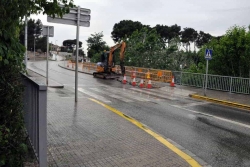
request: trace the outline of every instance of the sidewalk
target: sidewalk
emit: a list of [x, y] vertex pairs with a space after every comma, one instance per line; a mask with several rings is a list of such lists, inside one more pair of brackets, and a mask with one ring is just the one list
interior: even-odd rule
[[175, 166], [184, 167], [189, 165], [186, 161], [179, 156], [150, 135], [118, 115], [98, 104], [86, 98], [79, 98], [77, 105], [74, 101], [74, 98], [57, 98], [51, 87], [48, 96], [48, 166], [72, 166], [105, 167], [116, 167], [129, 166], [133, 167], [148, 166]]

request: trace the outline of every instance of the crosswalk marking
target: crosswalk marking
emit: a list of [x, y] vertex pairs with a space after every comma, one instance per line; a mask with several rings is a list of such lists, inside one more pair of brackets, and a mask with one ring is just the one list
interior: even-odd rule
[[98, 88], [90, 88], [90, 89], [95, 91], [98, 92], [99, 92], [106, 95], [110, 96], [110, 97], [118, 99], [125, 102], [133, 102], [133, 101], [122, 97], [114, 94], [110, 94], [110, 92], [108, 91], [101, 90]]
[[111, 103], [111, 101], [102, 96], [95, 94], [86, 90], [82, 88], [78, 88], [78, 92], [79, 91], [93, 97], [97, 99], [106, 103]]
[[127, 91], [129, 90], [127, 89], [126, 88], [125, 91], [122, 89], [118, 88], [104, 88], [111, 92], [115, 94], [120, 93], [118, 94], [122, 94], [122, 96], [126, 96], [128, 98], [133, 99], [139, 101], [152, 101], [149, 99], [143, 98], [139, 96], [137, 95], [139, 94], [131, 93], [124, 92]]
[[176, 100], [177, 98], [170, 97], [162, 95], [158, 94], [160, 93], [155, 93], [148, 91], [147, 92], [144, 90], [139, 89], [135, 88], [129, 88], [132, 90], [144, 93], [145, 94], [154, 95], [152, 96], [160, 97], [166, 99], [172, 100]]

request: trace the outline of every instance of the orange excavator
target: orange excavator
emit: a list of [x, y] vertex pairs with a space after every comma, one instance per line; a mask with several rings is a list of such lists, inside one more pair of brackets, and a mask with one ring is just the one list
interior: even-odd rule
[[124, 58], [124, 56], [126, 47], [126, 43], [124, 42], [120, 42], [122, 43], [117, 44], [109, 49], [111, 50], [109, 51], [104, 51], [101, 56], [101, 62], [98, 62], [97, 65], [97, 71], [93, 73], [93, 76], [96, 77], [106, 79], [112, 79], [119, 78], [121, 75], [117, 73], [116, 72], [115, 64], [114, 59], [114, 51], [120, 48], [120, 61], [121, 73], [123, 77], [125, 73]]

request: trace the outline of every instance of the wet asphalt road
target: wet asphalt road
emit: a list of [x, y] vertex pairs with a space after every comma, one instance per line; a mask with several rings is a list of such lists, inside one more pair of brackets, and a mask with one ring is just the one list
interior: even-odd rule
[[[212, 166], [223, 167], [223, 166], [242, 167], [250, 167], [250, 113], [238, 109], [195, 100], [188, 97], [178, 96], [171, 98], [162, 91], [157, 89], [141, 91], [129, 85], [124, 85], [115, 80], [106, 80], [94, 78], [90, 75], [79, 73], [79, 98], [86, 97], [92, 97], [105, 103], [136, 119], [146, 125], [154, 131], [167, 138], [171, 139], [191, 152]], [[65, 97], [74, 98], [74, 72], [57, 67], [59, 62], [49, 61], [49, 78], [65, 85], [64, 89], [54, 89], [50, 88], [49, 90], [57, 93], [59, 97]], [[30, 69], [45, 75], [45, 61], [38, 61], [37, 63], [29, 62]]]

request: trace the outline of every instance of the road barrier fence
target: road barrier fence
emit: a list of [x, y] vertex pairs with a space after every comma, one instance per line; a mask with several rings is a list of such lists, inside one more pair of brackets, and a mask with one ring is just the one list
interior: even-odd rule
[[47, 86], [36, 83], [35, 81], [29, 78], [26, 75], [22, 75], [23, 83], [25, 88], [24, 89], [23, 99], [24, 103], [24, 118], [26, 131], [28, 135], [31, 145], [38, 160], [39, 164], [40, 167], [47, 167]]
[[[212, 90], [216, 90], [225, 91], [232, 93], [249, 94], [250, 94], [250, 78], [233, 77], [229, 76], [213, 75], [208, 74], [207, 88]], [[189, 86], [199, 87], [204, 88], [205, 86], [205, 74], [195, 73], [176, 71], [172, 71], [173, 74], [175, 78], [175, 83], [180, 85]]]

